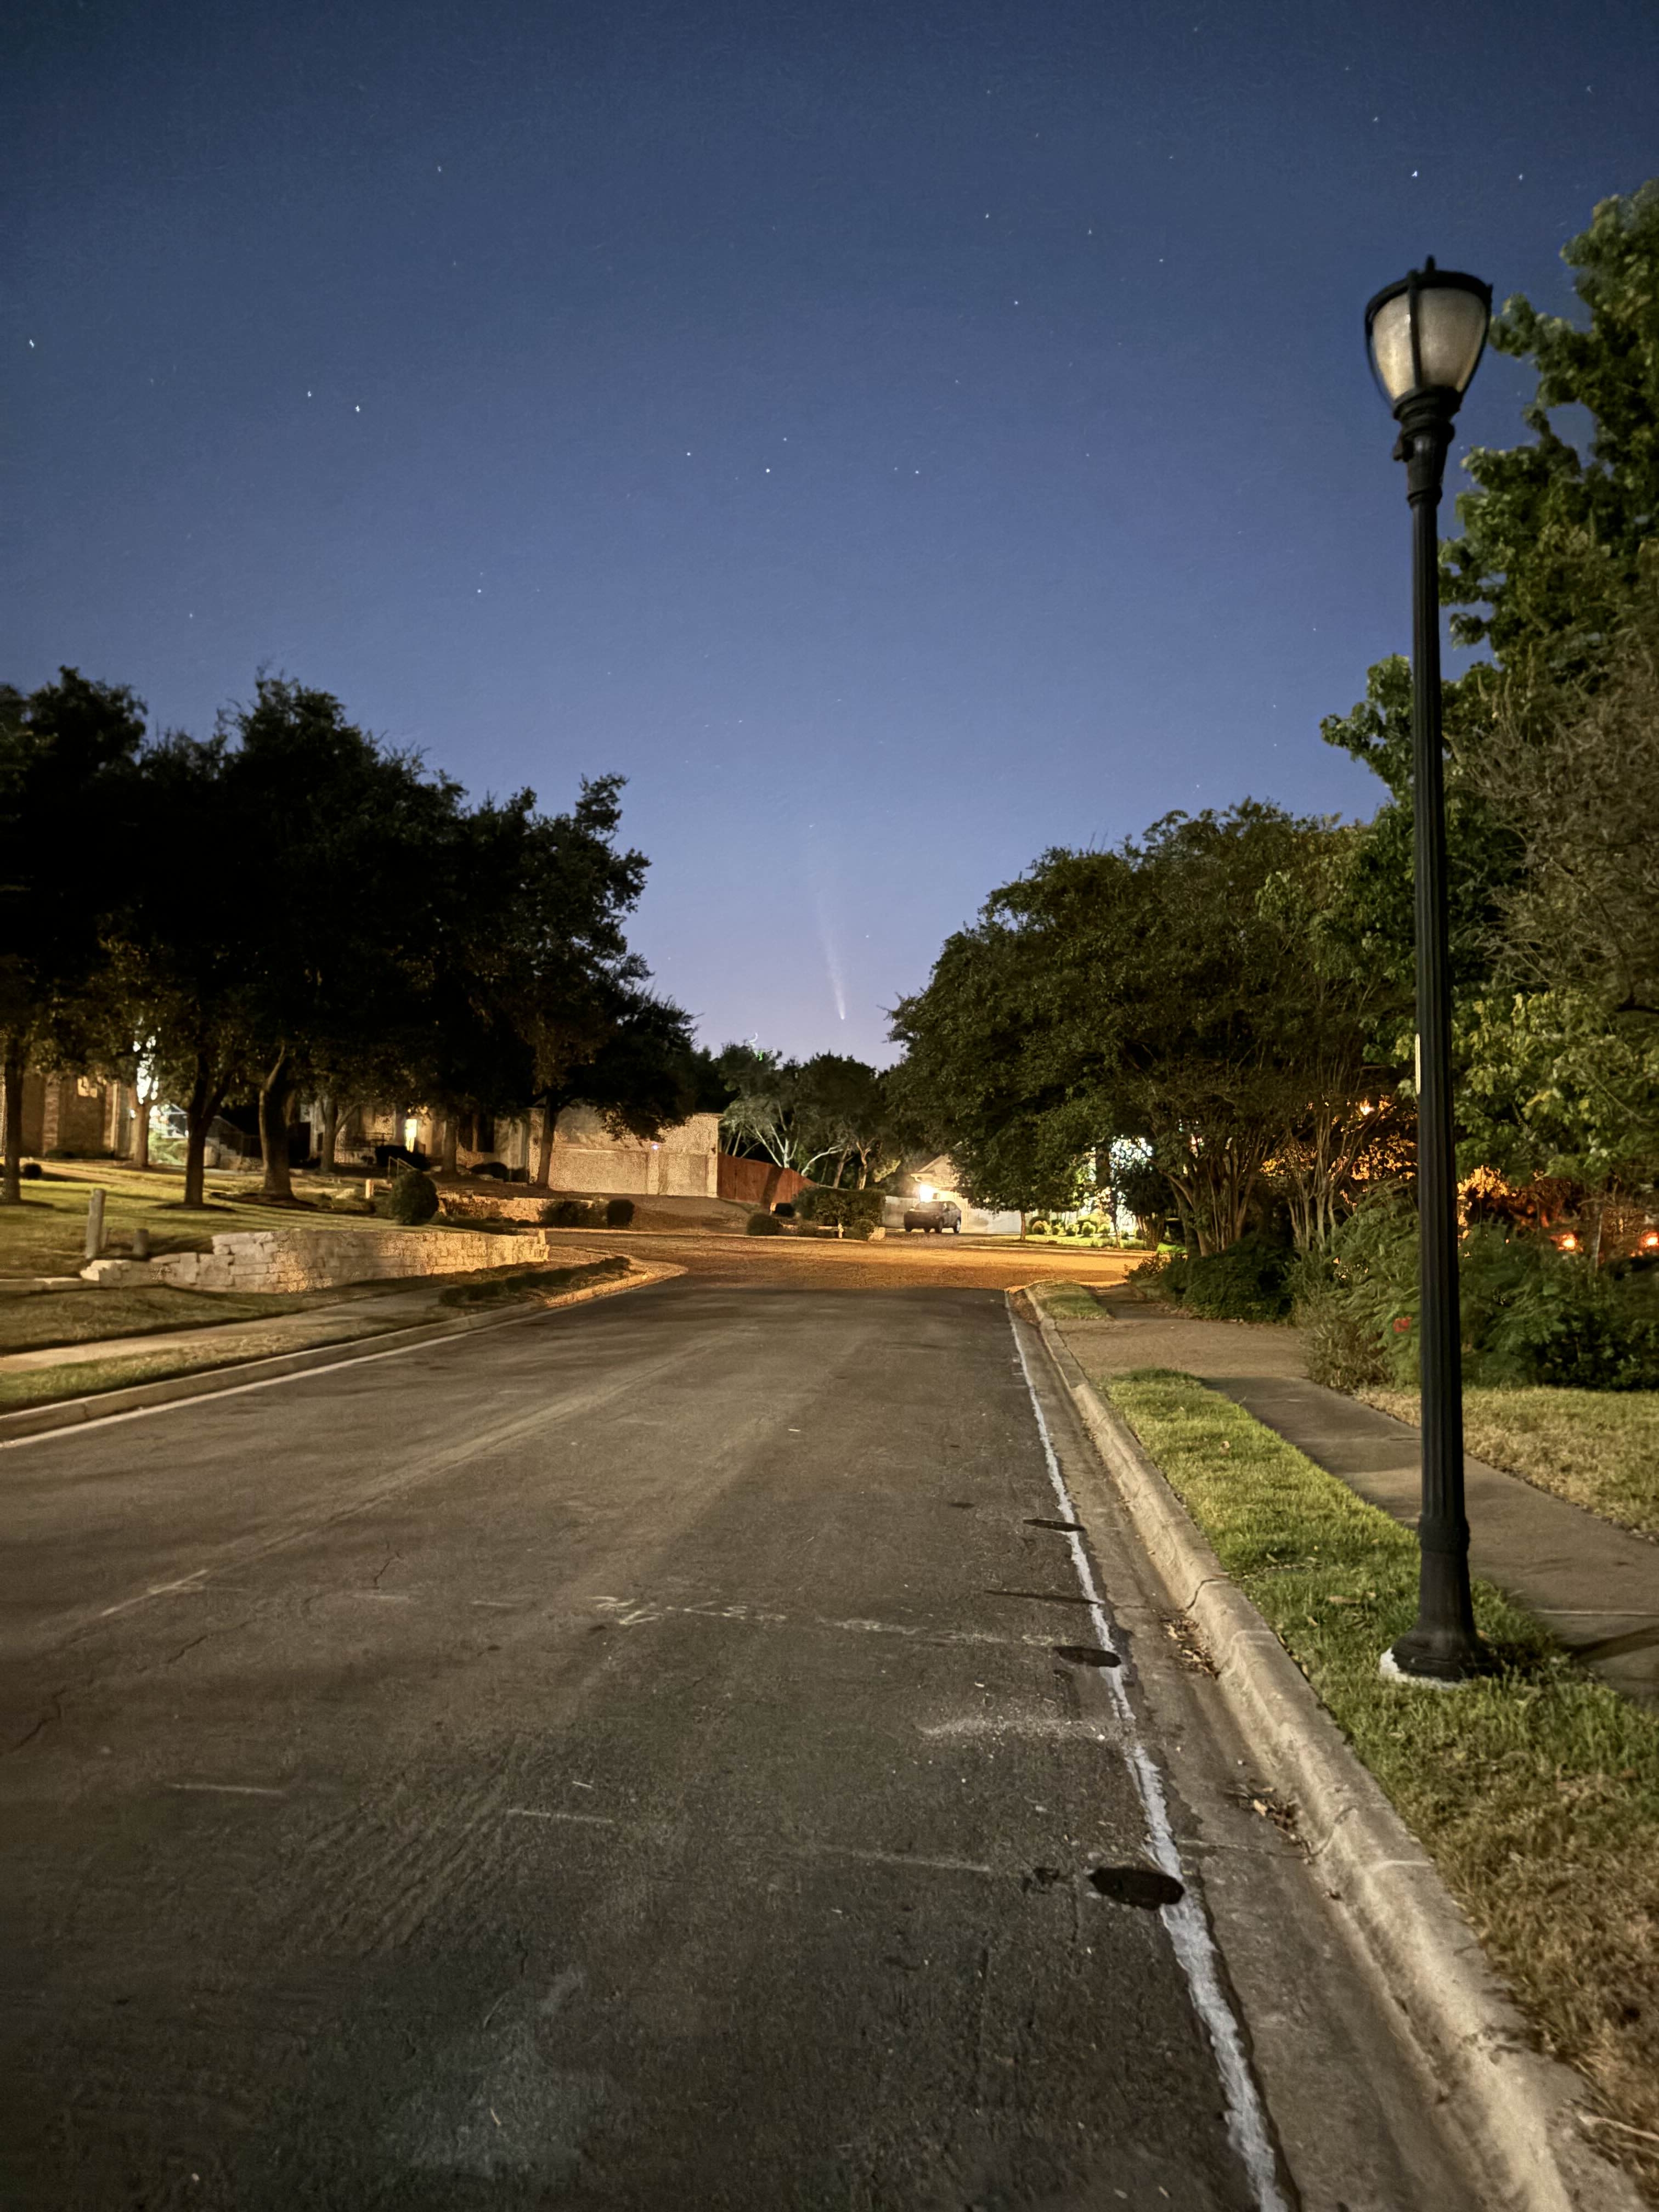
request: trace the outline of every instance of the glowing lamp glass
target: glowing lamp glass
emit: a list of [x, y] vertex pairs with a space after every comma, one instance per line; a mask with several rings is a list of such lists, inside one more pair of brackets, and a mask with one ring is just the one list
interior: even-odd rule
[[1392, 406], [1397, 407], [1413, 393], [1437, 389], [1462, 397], [1476, 371], [1487, 335], [1491, 307], [1490, 289], [1477, 278], [1435, 268], [1431, 258], [1425, 268], [1377, 295], [1367, 309], [1367, 336], [1376, 374]]

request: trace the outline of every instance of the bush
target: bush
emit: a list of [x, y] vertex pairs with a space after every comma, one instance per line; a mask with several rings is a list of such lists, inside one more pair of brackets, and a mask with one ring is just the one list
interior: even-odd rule
[[1049, 1233], [1049, 1223], [1044, 1218], [1039, 1218], [1030, 1222], [1027, 1225], [1027, 1235], [1033, 1237], [1047, 1237]]
[[593, 1202], [569, 1197], [550, 1200], [542, 1209], [541, 1219], [544, 1225], [561, 1227], [592, 1226], [602, 1225], [605, 1218], [603, 1209]]
[[[1594, 1269], [1583, 1254], [1561, 1254], [1546, 1237], [1498, 1224], [1476, 1224], [1459, 1242], [1460, 1286], [1465, 1375], [1474, 1383], [1620, 1389], [1659, 1387], [1659, 1281], [1644, 1273]], [[1396, 1199], [1362, 1206], [1339, 1230], [1328, 1255], [1310, 1256], [1297, 1265], [1296, 1315], [1309, 1331], [1310, 1373], [1334, 1388], [1353, 1389], [1389, 1382], [1409, 1389], [1418, 1383], [1419, 1290], [1417, 1219], [1411, 1205]]]
[[420, 1170], [410, 1170], [395, 1175], [388, 1191], [377, 1196], [374, 1205], [376, 1214], [402, 1225], [416, 1226], [430, 1220], [439, 1212], [439, 1194], [433, 1178]]
[[831, 1232], [839, 1231], [855, 1238], [866, 1238], [884, 1222], [884, 1194], [876, 1189], [841, 1189], [831, 1188], [817, 1188], [802, 1191], [793, 1203], [799, 1217]]
[[1262, 1238], [1252, 1235], [1217, 1254], [1200, 1255], [1181, 1252], [1160, 1253], [1131, 1269], [1126, 1280], [1139, 1297], [1177, 1304], [1192, 1315], [1206, 1318], [1270, 1322], [1288, 1318], [1292, 1308], [1292, 1253]]
[[626, 1229], [631, 1224], [635, 1210], [633, 1200], [625, 1197], [611, 1197], [606, 1202], [605, 1209], [605, 1221], [607, 1227], [614, 1229]]
[[745, 1233], [750, 1236], [781, 1236], [784, 1233], [782, 1224], [769, 1212], [758, 1212], [750, 1214], [747, 1222]]
[[1291, 1267], [1293, 1255], [1289, 1250], [1249, 1235], [1221, 1252], [1207, 1255], [1189, 1255], [1170, 1263], [1170, 1278], [1179, 1277], [1180, 1288], [1170, 1290], [1190, 1312], [1209, 1318], [1272, 1322], [1287, 1318], [1291, 1311]]

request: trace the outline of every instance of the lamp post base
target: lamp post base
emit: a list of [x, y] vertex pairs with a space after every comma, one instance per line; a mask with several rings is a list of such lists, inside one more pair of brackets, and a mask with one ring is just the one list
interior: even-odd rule
[[1449, 1638], [1426, 1634], [1419, 1628], [1399, 1639], [1379, 1660], [1379, 1673], [1385, 1680], [1408, 1686], [1453, 1689], [1462, 1687], [1491, 1674], [1492, 1668], [1488, 1653], [1477, 1644], [1472, 1647], [1461, 1637]]

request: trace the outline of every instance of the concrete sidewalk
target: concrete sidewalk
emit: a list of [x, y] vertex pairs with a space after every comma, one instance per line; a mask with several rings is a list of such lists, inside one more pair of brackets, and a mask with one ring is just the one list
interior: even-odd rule
[[[1091, 1377], [1152, 1366], [1182, 1370], [1224, 1393], [1370, 1502], [1406, 1525], [1415, 1526], [1419, 1498], [1419, 1433], [1416, 1428], [1305, 1378], [1299, 1333], [1291, 1328], [1191, 1320], [1118, 1291], [1101, 1298], [1099, 1317], [1054, 1319], [1068, 1347]], [[1473, 1571], [1510, 1595], [1546, 1624], [1561, 1644], [1626, 1694], [1659, 1704], [1659, 1547], [1520, 1479], [1468, 1457], [1466, 1482]]]

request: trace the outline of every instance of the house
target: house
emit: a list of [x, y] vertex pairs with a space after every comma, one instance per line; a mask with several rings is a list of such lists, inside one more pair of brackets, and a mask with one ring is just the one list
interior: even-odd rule
[[[596, 1109], [575, 1106], [561, 1113], [554, 1133], [549, 1187], [568, 1193], [738, 1199], [763, 1205], [795, 1194], [802, 1180], [765, 1162], [729, 1159], [720, 1152], [720, 1115], [705, 1112], [664, 1130], [654, 1141], [611, 1134]], [[132, 1085], [91, 1074], [44, 1074], [32, 1070], [24, 1076], [21, 1151], [33, 1157], [128, 1158], [132, 1152], [138, 1101]], [[444, 1149], [445, 1117], [423, 1108], [381, 1104], [352, 1107], [342, 1117], [336, 1138], [336, 1161], [348, 1170], [373, 1158], [375, 1146], [399, 1146], [437, 1159]], [[489, 1164], [524, 1182], [534, 1175], [540, 1156], [544, 1115], [538, 1109], [518, 1116], [462, 1115], [458, 1133], [457, 1161], [463, 1174]], [[216, 1117], [206, 1147], [207, 1166], [258, 1169], [260, 1152], [256, 1116], [249, 1109]], [[295, 1160], [315, 1150], [324, 1122], [320, 1103], [297, 1103]], [[0, 1104], [0, 1144], [3, 1144], [3, 1106]]]
[[977, 1206], [961, 1194], [957, 1185], [957, 1170], [951, 1157], [945, 1153], [902, 1176], [885, 1207], [888, 1227], [902, 1229], [906, 1201], [939, 1200], [955, 1205], [960, 1210], [962, 1234], [1018, 1235], [1023, 1226], [1021, 1213], [1012, 1210], [995, 1211]]
[[[126, 1155], [131, 1148], [137, 1099], [133, 1086], [88, 1074], [45, 1074], [33, 1070], [24, 1073], [21, 1106], [21, 1152], [37, 1158], [116, 1157]], [[0, 1147], [5, 1143], [3, 1102], [0, 1102]]]
[[[703, 1113], [664, 1130], [656, 1140], [613, 1135], [593, 1108], [573, 1107], [561, 1112], [554, 1133], [548, 1187], [563, 1192], [652, 1196], [714, 1197], [720, 1194], [720, 1116]], [[514, 1180], [531, 1180], [540, 1160], [544, 1115], [538, 1108], [526, 1115], [463, 1115], [459, 1121], [455, 1158], [463, 1174], [483, 1166], [504, 1168]], [[343, 1163], [387, 1144], [404, 1146], [434, 1159], [443, 1155], [446, 1117], [424, 1108], [356, 1108], [343, 1121], [337, 1141], [337, 1158]], [[312, 1109], [313, 1127], [320, 1125], [317, 1109]]]

